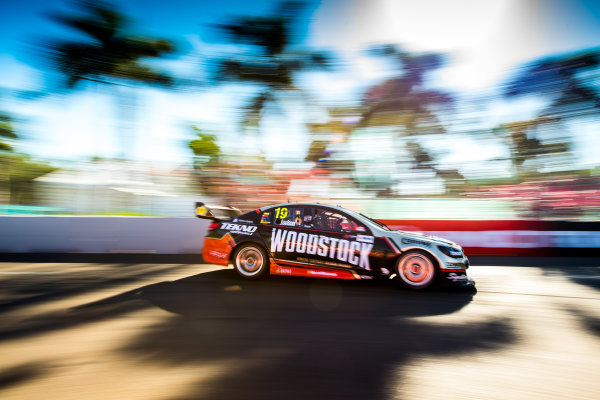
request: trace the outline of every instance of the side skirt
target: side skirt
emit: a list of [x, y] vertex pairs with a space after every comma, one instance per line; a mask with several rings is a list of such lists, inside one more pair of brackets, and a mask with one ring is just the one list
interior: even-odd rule
[[360, 280], [362, 278], [353, 271], [340, 270], [328, 268], [310, 266], [302, 264], [298, 264], [282, 261], [275, 261], [271, 260], [270, 267], [270, 275], [277, 275], [307, 277], [319, 278]]

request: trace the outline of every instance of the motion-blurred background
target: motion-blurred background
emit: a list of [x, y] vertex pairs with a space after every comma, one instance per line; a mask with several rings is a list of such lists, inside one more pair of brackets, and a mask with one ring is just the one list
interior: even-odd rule
[[282, 201], [316, 201], [343, 205], [379, 218], [516, 219], [600, 220], [600, 3], [593, 0], [456, 0], [452, 1], [350, 0], [296, 1], [254, 0], [191, 1], [125, 0], [119, 2], [40, 0], [33, 2], [4, 2], [0, 19], [0, 214], [39, 214], [192, 216], [195, 201], [233, 205], [244, 210]]

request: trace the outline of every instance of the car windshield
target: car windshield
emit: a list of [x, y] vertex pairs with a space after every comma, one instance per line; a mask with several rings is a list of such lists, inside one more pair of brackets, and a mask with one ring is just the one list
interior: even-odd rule
[[371, 225], [375, 225], [377, 227], [386, 231], [392, 231], [388, 226], [383, 223], [373, 219], [361, 213], [358, 213], [351, 210], [344, 210], [360, 220], [367, 220]]
[[391, 231], [391, 230], [388, 226], [381, 222], [373, 219], [361, 213], [359, 213], [360, 215], [375, 224], [382, 229], [387, 231]]

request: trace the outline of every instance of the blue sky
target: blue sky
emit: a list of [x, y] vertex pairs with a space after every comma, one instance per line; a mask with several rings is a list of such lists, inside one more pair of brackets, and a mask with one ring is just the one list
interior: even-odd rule
[[[364, 48], [377, 43], [397, 43], [412, 51], [440, 51], [448, 54], [448, 65], [434, 76], [434, 83], [463, 97], [493, 92], [520, 64], [547, 55], [600, 46], [600, 2], [588, 0], [420, 0], [326, 0], [310, 2], [304, 14], [306, 24], [298, 24], [299, 37], [305, 44], [336, 51], [339, 55], [339, 69], [333, 73], [310, 74], [301, 83], [323, 103], [355, 100], [365, 88], [384, 79], [392, 73], [388, 65], [365, 55]], [[106, 89], [89, 88], [66, 95], [48, 97], [33, 102], [13, 99], [10, 90], [0, 97], [0, 106], [21, 118], [20, 132], [28, 141], [21, 144], [22, 150], [46, 157], [69, 158], [117, 155], [119, 146], [115, 138], [115, 99]], [[169, 93], [153, 89], [144, 89], [138, 93], [135, 126], [137, 142], [133, 157], [177, 162], [190, 156], [183, 145], [190, 137], [186, 125], [195, 123], [219, 129], [224, 147], [232, 151], [254, 146], [255, 138], [239, 135], [232, 113], [250, 93], [246, 88], [227, 86], [196, 92]], [[180, 74], [194, 76], [202, 73], [202, 56], [222, 50], [225, 41], [216, 35], [210, 24], [223, 22], [230, 15], [262, 14], [272, 9], [276, 3], [269, 0], [188, 1], [184, 0], [123, 0], [118, 3], [121, 10], [132, 18], [139, 32], [169, 38], [179, 44], [180, 52], [162, 65]], [[74, 33], [45, 18], [45, 12], [78, 10], [71, 0], [5, 1], [0, 19], [0, 71], [5, 78], [0, 84], [0, 88], [42, 90], [49, 84], [49, 75], [34, 44], [45, 38], [68, 37]], [[263, 150], [269, 156], [276, 157], [284, 152], [292, 158], [301, 159], [309, 143], [301, 123], [308, 118], [319, 118], [319, 110], [289, 111], [286, 117], [276, 116], [265, 121]], [[498, 104], [491, 112], [499, 122], [512, 118], [526, 118], [528, 105]], [[283, 142], [278, 132], [283, 123], [288, 134]], [[594, 154], [582, 147], [585, 160], [593, 160]], [[532, 114], [538, 105], [529, 102]], [[292, 102], [290, 108], [297, 110], [297, 105]]]

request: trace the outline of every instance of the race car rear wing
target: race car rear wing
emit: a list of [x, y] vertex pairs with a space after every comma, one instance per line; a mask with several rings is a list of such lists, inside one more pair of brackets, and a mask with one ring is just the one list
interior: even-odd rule
[[196, 217], [201, 218], [216, 220], [230, 219], [239, 216], [242, 212], [238, 209], [234, 207], [228, 206], [219, 206], [207, 205], [202, 202], [196, 202], [195, 211]]

